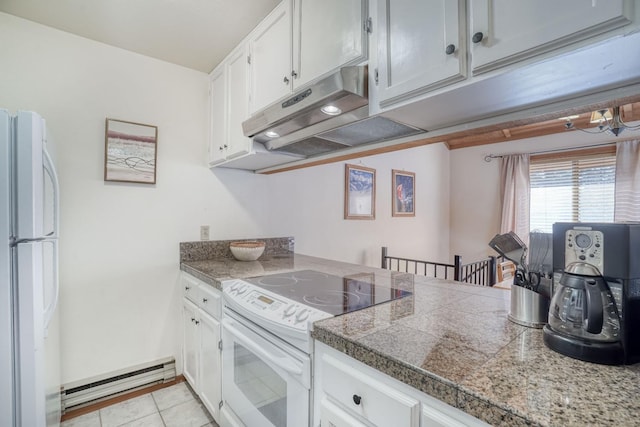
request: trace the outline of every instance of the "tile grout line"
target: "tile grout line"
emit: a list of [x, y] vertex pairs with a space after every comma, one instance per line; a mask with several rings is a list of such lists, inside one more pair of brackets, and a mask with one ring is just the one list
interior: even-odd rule
[[157, 413], [160, 417], [162, 423], [164, 427], [166, 427], [166, 424], [158, 405], [154, 395], [153, 396], [153, 392], [150, 393], [150, 394], [156, 408]]

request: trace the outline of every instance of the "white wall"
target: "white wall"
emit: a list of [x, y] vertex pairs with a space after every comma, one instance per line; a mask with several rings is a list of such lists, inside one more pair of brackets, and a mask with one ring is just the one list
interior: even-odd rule
[[[206, 135], [207, 75], [81, 38], [8, 15], [0, 12], [0, 108], [34, 110], [44, 116], [57, 145], [57, 163], [61, 184], [61, 272], [62, 382], [66, 383], [172, 355], [179, 356], [180, 337], [178, 273], [179, 269], [178, 242], [198, 239], [200, 224], [210, 224], [212, 239], [264, 236], [268, 220], [263, 214], [267, 206], [266, 177], [230, 170], [210, 171], [204, 166]], [[105, 117], [156, 125], [159, 129], [157, 185], [104, 183], [103, 178]]]
[[[206, 168], [207, 75], [62, 32], [0, 12], [0, 108], [35, 110], [47, 119], [50, 134], [55, 140], [61, 187], [61, 277], [62, 383], [68, 383], [172, 355], [180, 361], [181, 338], [178, 242], [199, 239], [199, 225], [211, 225], [211, 239], [224, 239], [294, 235], [298, 252], [346, 261], [379, 266], [380, 246], [388, 245], [392, 254], [447, 261], [449, 250], [448, 221], [449, 153], [441, 144], [361, 159], [363, 164], [377, 169], [376, 221], [343, 221], [344, 163], [267, 176], [232, 170]], [[159, 126], [157, 185], [105, 183], [103, 179], [105, 117]], [[416, 172], [416, 218], [391, 218], [391, 168]]]
[[[478, 260], [489, 255], [496, 255], [495, 251], [488, 246], [488, 242], [500, 231], [500, 221], [501, 209], [499, 171], [500, 159], [494, 159], [490, 162], [485, 162], [484, 157], [488, 154], [498, 155], [503, 154], [527, 153], [594, 144], [615, 139], [612, 135], [606, 134], [593, 135], [578, 131], [571, 131], [553, 135], [455, 150], [450, 151], [451, 186], [450, 207], [451, 216], [450, 249], [452, 254], [462, 255], [464, 260]], [[561, 127], [563, 123], [559, 121], [557, 126]]]
[[[376, 169], [376, 220], [344, 220], [344, 162], [331, 164], [271, 175], [269, 181], [272, 230], [275, 235], [294, 235], [296, 239], [296, 252], [337, 260], [379, 267], [381, 246], [388, 246], [390, 255], [402, 256], [439, 261], [450, 261], [449, 256], [449, 151], [440, 143], [397, 152], [367, 157], [347, 162]], [[415, 217], [391, 217], [392, 187], [391, 180], [392, 168], [416, 173]]]

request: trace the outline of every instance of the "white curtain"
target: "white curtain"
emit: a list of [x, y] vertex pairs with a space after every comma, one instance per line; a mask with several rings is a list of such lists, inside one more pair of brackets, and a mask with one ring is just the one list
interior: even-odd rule
[[616, 154], [615, 195], [614, 222], [633, 221], [640, 221], [640, 140], [632, 140], [617, 143]]
[[502, 208], [501, 225], [501, 233], [515, 232], [526, 244], [528, 243], [529, 227], [530, 186], [529, 169], [530, 159], [528, 154], [520, 154], [516, 155], [503, 156], [501, 160], [500, 170], [501, 188]]

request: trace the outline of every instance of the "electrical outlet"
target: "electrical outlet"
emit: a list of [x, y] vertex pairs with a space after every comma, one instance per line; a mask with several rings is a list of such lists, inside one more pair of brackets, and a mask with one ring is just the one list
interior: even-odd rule
[[200, 240], [204, 241], [209, 240], [209, 235], [210, 227], [207, 225], [202, 225], [200, 228]]

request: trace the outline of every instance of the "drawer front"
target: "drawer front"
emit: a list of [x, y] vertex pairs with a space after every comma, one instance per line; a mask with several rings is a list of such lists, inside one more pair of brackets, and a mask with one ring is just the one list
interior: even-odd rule
[[219, 321], [221, 317], [222, 307], [222, 303], [221, 292], [214, 288], [205, 284], [201, 284], [199, 291], [199, 299], [198, 304], [201, 309]]
[[182, 289], [183, 297], [191, 301], [197, 305], [200, 299], [199, 296], [200, 292], [199, 291], [200, 286], [197, 279], [187, 274], [183, 273], [181, 275], [181, 285]]
[[321, 427], [366, 427], [365, 425], [335, 405], [327, 399], [323, 399], [321, 405], [321, 421], [320, 423]]
[[328, 355], [324, 355], [322, 359], [323, 385], [323, 391], [335, 401], [353, 413], [358, 414], [377, 426], [398, 426], [415, 427], [419, 426], [420, 408], [419, 401], [393, 388], [386, 384], [371, 378], [353, 366], [348, 365]]

